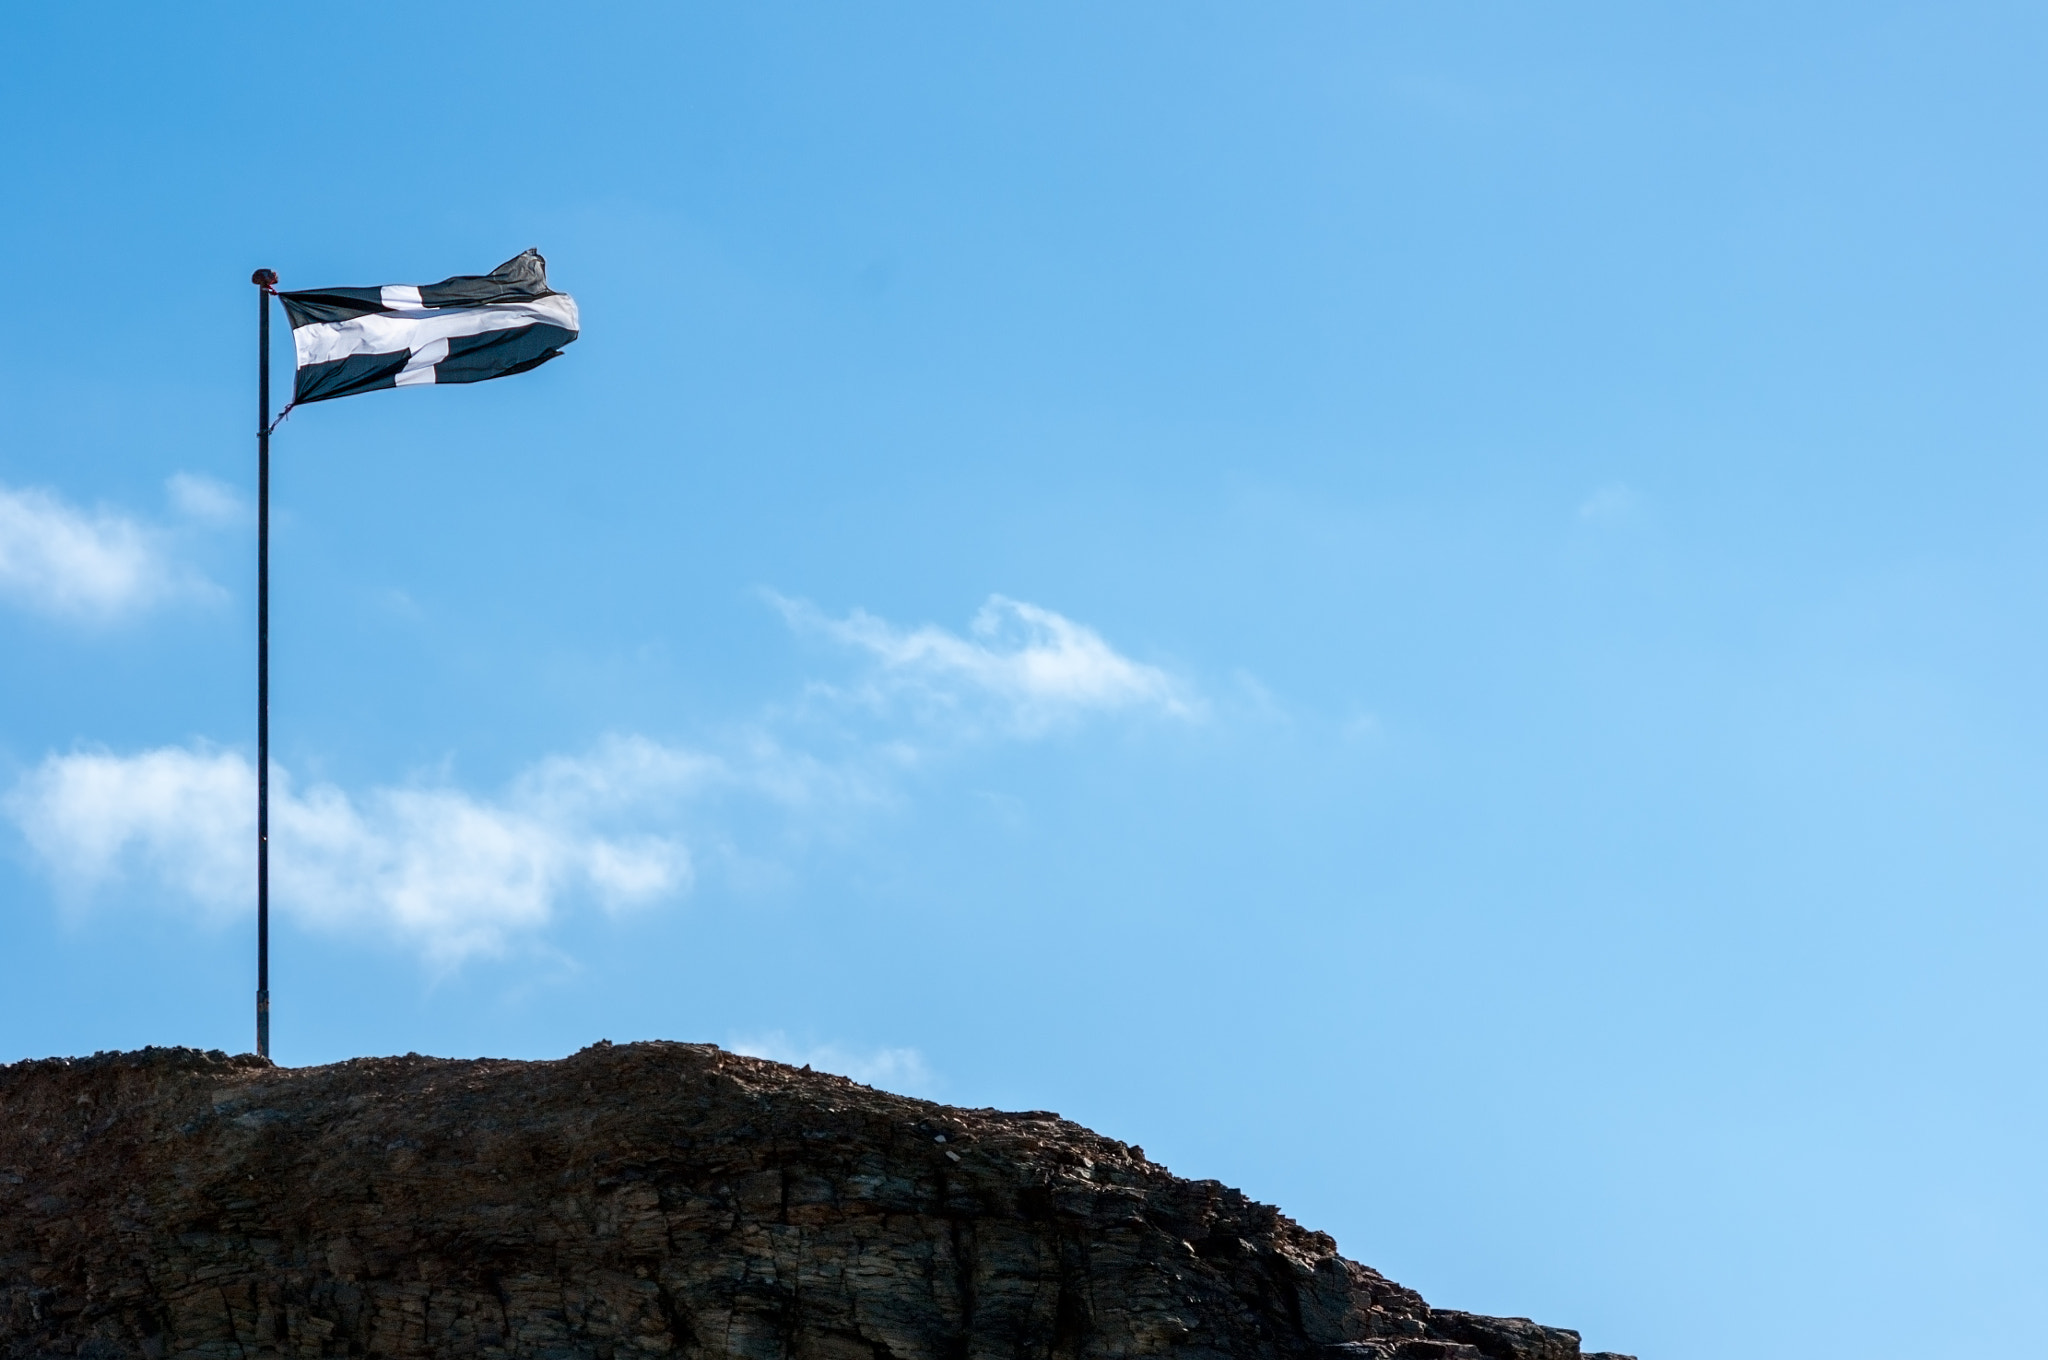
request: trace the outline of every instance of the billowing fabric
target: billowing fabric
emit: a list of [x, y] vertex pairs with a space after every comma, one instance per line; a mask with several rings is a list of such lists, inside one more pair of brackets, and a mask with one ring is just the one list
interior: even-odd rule
[[328, 289], [279, 293], [292, 327], [297, 362], [294, 405], [398, 386], [477, 382], [527, 371], [553, 358], [579, 335], [579, 317], [573, 298], [548, 288], [544, 257], [530, 249], [485, 276], [457, 276], [437, 284]]

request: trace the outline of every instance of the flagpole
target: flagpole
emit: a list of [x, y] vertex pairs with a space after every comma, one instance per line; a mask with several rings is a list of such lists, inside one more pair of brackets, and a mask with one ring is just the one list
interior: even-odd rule
[[257, 269], [250, 279], [259, 289], [259, 399], [258, 450], [259, 472], [257, 667], [257, 937], [256, 1052], [264, 1058], [269, 1058], [268, 917], [268, 604], [270, 381], [270, 298], [278, 276], [270, 269]]

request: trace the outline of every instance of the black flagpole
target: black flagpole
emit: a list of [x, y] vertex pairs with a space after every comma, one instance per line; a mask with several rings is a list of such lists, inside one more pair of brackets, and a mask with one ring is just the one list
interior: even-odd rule
[[270, 269], [257, 269], [250, 280], [259, 287], [259, 410], [258, 443], [259, 473], [257, 678], [258, 698], [257, 823], [257, 926], [258, 936], [256, 1016], [257, 1054], [269, 1058], [268, 917], [268, 586], [270, 389], [270, 298], [278, 276]]

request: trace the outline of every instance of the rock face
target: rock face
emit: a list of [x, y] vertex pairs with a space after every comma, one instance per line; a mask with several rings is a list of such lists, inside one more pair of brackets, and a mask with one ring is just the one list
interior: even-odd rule
[[236, 1360], [258, 1357], [532, 1357], [536, 1360], [1067, 1360], [1156, 1355], [1196, 1360], [1566, 1360], [1581, 1354], [1573, 1331], [1431, 1308], [1416, 1294], [1337, 1254], [1333, 1241], [1218, 1183], [1180, 1180], [1129, 1147], [1046, 1113], [951, 1109], [703, 1045], [599, 1045], [555, 1063], [382, 1058], [300, 1070], [190, 1050], [157, 1050], [0, 1067], [0, 1356]]

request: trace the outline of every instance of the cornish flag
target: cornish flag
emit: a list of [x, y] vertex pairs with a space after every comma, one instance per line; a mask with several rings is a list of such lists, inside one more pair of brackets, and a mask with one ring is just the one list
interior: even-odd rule
[[530, 249], [484, 276], [457, 276], [435, 284], [331, 289], [279, 293], [293, 329], [297, 368], [293, 405], [401, 386], [476, 382], [525, 372], [557, 356], [580, 332], [575, 300], [548, 288], [544, 258]]

